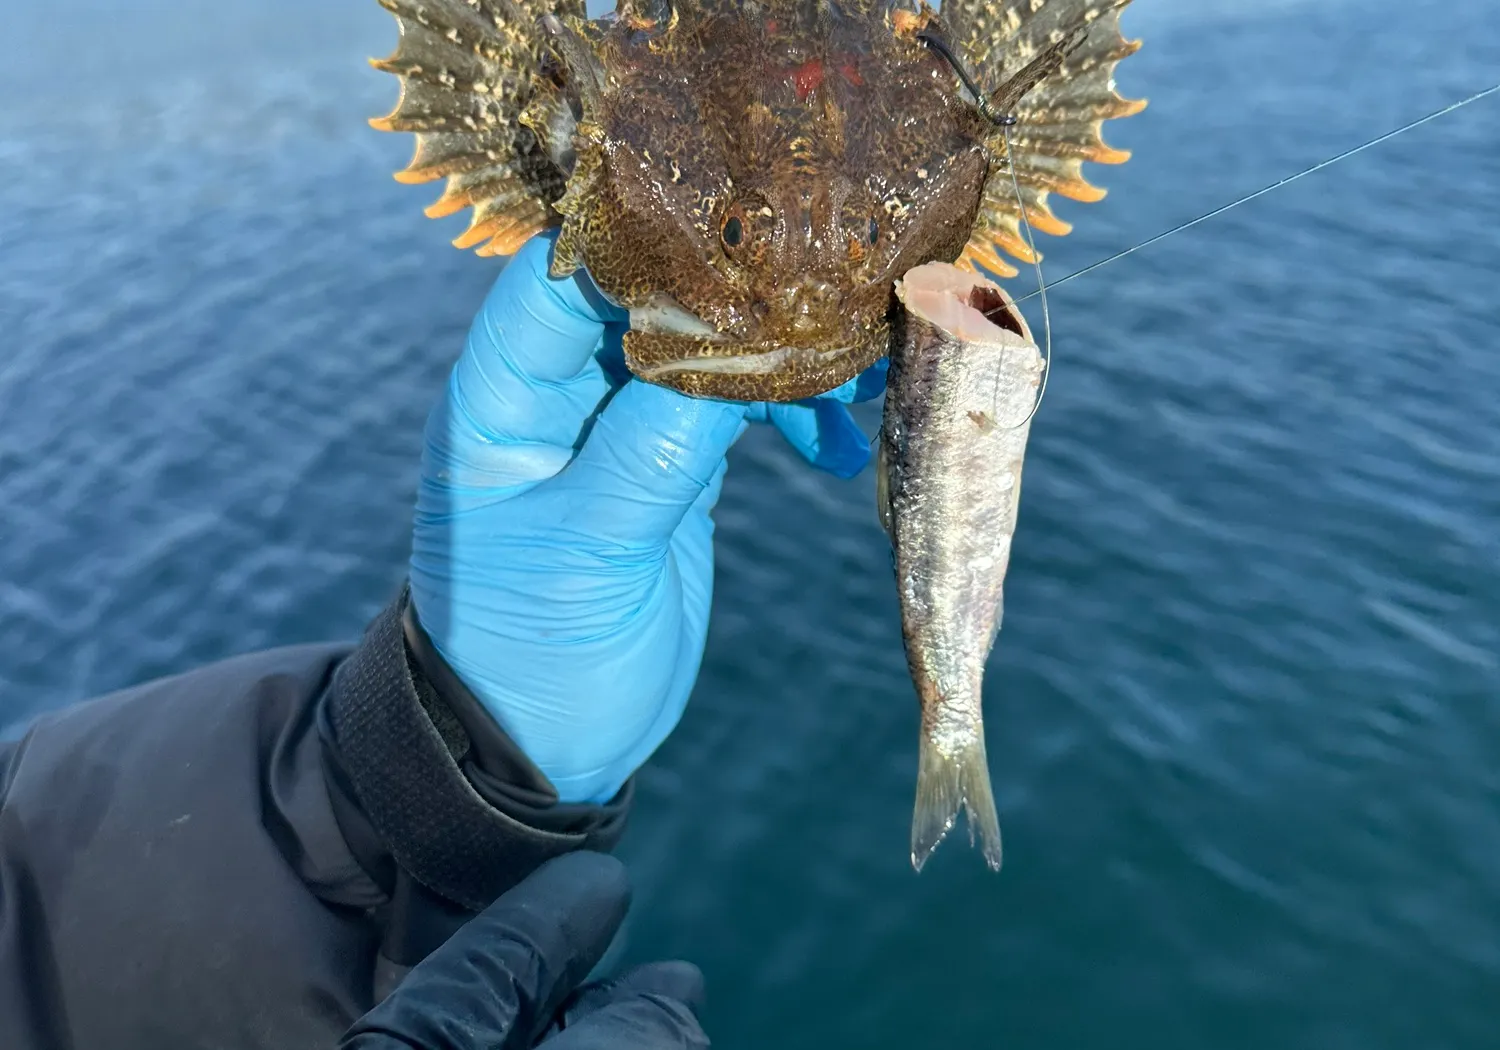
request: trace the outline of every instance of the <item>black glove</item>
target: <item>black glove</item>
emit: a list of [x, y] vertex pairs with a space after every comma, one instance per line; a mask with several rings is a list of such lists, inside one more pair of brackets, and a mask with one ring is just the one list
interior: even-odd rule
[[703, 975], [688, 962], [649, 963], [610, 981], [579, 986], [602, 957], [628, 910], [629, 889], [624, 866], [603, 854], [579, 852], [549, 862], [471, 921], [406, 976], [388, 998], [353, 1025], [339, 1045], [342, 1050], [563, 1050], [696, 1050], [710, 1045], [695, 1016], [703, 995]]

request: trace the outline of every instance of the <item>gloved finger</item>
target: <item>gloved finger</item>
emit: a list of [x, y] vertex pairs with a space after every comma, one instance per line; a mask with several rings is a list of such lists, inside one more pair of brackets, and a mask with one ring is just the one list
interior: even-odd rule
[[703, 490], [712, 484], [732, 444], [745, 429], [748, 404], [688, 397], [666, 388], [634, 380], [622, 387], [600, 414], [577, 457], [545, 490], [547, 498], [559, 501], [557, 520], [560, 525], [612, 544], [666, 543]]
[[709, 1046], [709, 1040], [691, 1009], [678, 1000], [657, 994], [637, 992], [591, 1013], [539, 1045], [539, 1050], [703, 1050]]
[[845, 403], [856, 403], [871, 400], [880, 395], [885, 387], [889, 363], [889, 358], [881, 358], [871, 367], [838, 387], [817, 396], [817, 399], [837, 401]]
[[[607, 394], [611, 384], [595, 360], [610, 326], [617, 330], [627, 318], [624, 312], [606, 303], [583, 272], [556, 281], [547, 274], [554, 237], [550, 234], [534, 237], [521, 248], [498, 277], [470, 329], [464, 352], [454, 368], [443, 410], [446, 416], [429, 426], [428, 442], [464, 472], [464, 455], [479, 455], [482, 467], [502, 477], [507, 471], [495, 469], [497, 455], [504, 461], [513, 446], [519, 459], [518, 480], [526, 480], [543, 459], [559, 470], [578, 439], [581, 428]], [[550, 458], [526, 447], [537, 446], [555, 452]]]
[[476, 1047], [511, 1050], [531, 1047], [561, 1005], [604, 955], [628, 908], [629, 890], [624, 866], [610, 856], [580, 851], [549, 862], [467, 924], [407, 976], [394, 992], [348, 1030], [340, 1046], [344, 1050], [394, 1050], [398, 1047], [426, 1050], [472, 1050]]
[[871, 442], [854, 420], [845, 404], [835, 400], [815, 399], [808, 402], [771, 404], [767, 408], [768, 420], [780, 431], [785, 439], [812, 465], [842, 478], [852, 478], [863, 470], [870, 458]]
[[616, 1002], [642, 994], [654, 994], [680, 1002], [696, 1014], [702, 1009], [705, 997], [704, 978], [700, 969], [691, 963], [679, 960], [642, 964], [612, 979], [587, 985], [580, 989], [564, 1012], [565, 1024], [571, 1026], [588, 1014]]

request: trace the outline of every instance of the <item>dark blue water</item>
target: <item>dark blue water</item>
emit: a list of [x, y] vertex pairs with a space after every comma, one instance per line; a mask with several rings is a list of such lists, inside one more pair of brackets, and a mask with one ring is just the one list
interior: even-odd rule
[[[1500, 1046], [1500, 100], [1490, 99], [1061, 289], [1052, 298], [1058, 365], [1034, 433], [1003, 634], [989, 670], [989, 748], [1008, 852], [998, 877], [956, 839], [917, 878], [906, 861], [917, 727], [869, 473], [848, 484], [811, 473], [766, 432], [736, 450], [720, 516], [721, 580], [705, 673], [681, 729], [642, 776], [641, 806], [623, 850], [640, 886], [629, 954], [694, 957], [711, 979], [710, 1029], [724, 1048], [938, 1047], [1358, 1050]], [[422, 423], [496, 267], [446, 245], [459, 226], [420, 216], [433, 191], [393, 183], [410, 143], [364, 127], [393, 101], [392, 84], [362, 64], [394, 43], [394, 22], [371, 1], [224, 5], [216, 0], [59, 0], [0, 11], [8, 56], [0, 81], [0, 722], [252, 647], [355, 634], [402, 577]], [[1112, 191], [1105, 203], [1059, 205], [1077, 232], [1044, 245], [1055, 277], [1500, 79], [1500, 21], [1492, 0], [1139, 0], [1125, 22], [1147, 47], [1120, 70], [1121, 90], [1153, 105], [1109, 132], [1135, 159], [1091, 174]]]

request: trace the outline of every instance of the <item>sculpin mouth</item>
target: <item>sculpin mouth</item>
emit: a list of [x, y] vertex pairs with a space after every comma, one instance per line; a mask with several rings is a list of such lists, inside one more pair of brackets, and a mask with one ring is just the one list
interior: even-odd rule
[[796, 401], [829, 391], [864, 371], [887, 352], [888, 330], [883, 323], [876, 329], [856, 334], [835, 345], [786, 345], [769, 340], [737, 341], [716, 332], [713, 339], [672, 333], [634, 330], [626, 334], [624, 344], [627, 367], [641, 379], [695, 396], [748, 401]]
[[852, 325], [840, 317], [835, 329], [812, 327], [773, 335], [755, 321], [748, 321], [731, 332], [722, 331], [668, 297], [658, 295], [645, 305], [630, 308], [630, 328], [624, 342], [627, 367], [641, 379], [695, 396], [751, 401], [795, 401], [828, 391], [860, 373], [887, 352], [888, 331], [883, 317], [871, 327]]
[[710, 324], [684, 308], [668, 297], [658, 296], [645, 306], [633, 307], [629, 310], [630, 330], [636, 332], [694, 337], [709, 342], [728, 342], [731, 337], [719, 331]]
[[655, 380], [671, 372], [694, 371], [713, 374], [766, 375], [785, 370], [816, 369], [830, 364], [851, 350], [853, 346], [843, 346], [824, 350], [802, 347], [782, 347], [761, 351], [718, 356], [702, 355], [684, 359], [663, 361], [649, 365], [643, 365], [640, 372], [642, 379]]

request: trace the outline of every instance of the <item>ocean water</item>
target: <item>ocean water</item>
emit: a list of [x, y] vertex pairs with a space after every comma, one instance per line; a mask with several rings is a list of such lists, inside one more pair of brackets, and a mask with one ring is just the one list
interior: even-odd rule
[[[1338, 1050], [1482, 1050], [1500, 1042], [1500, 99], [1491, 98], [1056, 290], [1051, 299], [1057, 366], [1033, 435], [1004, 626], [986, 682], [989, 749], [1008, 857], [997, 876], [955, 834], [918, 877], [906, 859], [918, 726], [870, 472], [845, 483], [811, 472], [766, 431], [737, 447], [720, 510], [718, 602], [703, 675], [681, 728], [642, 774], [639, 808], [622, 851], [638, 883], [627, 953], [696, 959], [711, 982], [707, 1024], [718, 1046]], [[0, 724], [16, 728], [33, 712], [255, 647], [355, 635], [402, 578], [422, 424], [497, 266], [448, 247], [456, 226], [420, 215], [434, 190], [394, 184], [410, 143], [364, 126], [394, 100], [393, 85], [362, 62], [393, 46], [393, 20], [365, 1], [57, 0], [0, 10], [9, 55], [0, 72], [0, 667]], [[1135, 159], [1090, 172], [1108, 200], [1058, 206], [1077, 231], [1043, 244], [1055, 278], [1500, 79], [1500, 25], [1492, 0], [1137, 0], [1124, 22], [1147, 46], [1120, 69], [1121, 89], [1152, 107], [1107, 131]]]

